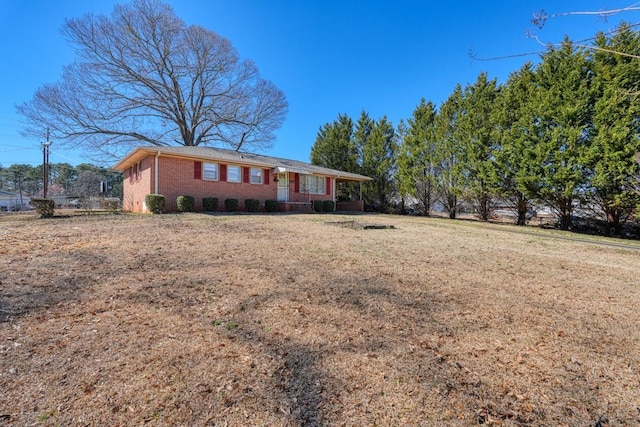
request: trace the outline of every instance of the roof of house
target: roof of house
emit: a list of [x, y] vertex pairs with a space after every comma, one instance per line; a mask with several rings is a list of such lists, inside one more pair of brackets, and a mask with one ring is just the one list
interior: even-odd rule
[[112, 169], [123, 171], [135, 163], [150, 155], [156, 155], [186, 158], [197, 160], [204, 160], [219, 161], [273, 169], [273, 173], [282, 172], [289, 172], [313, 175], [321, 175], [332, 176], [343, 180], [360, 181], [372, 180], [370, 177], [357, 174], [323, 167], [295, 160], [268, 156], [211, 147], [203, 147], [199, 146], [193, 147], [180, 146], [170, 147], [141, 146], [134, 149], [115, 165]]

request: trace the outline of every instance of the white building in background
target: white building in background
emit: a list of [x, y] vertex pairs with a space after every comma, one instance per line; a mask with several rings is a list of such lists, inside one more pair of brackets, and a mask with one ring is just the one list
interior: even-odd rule
[[22, 210], [27, 209], [30, 201], [28, 197], [13, 193], [0, 190], [0, 211], [11, 211]]

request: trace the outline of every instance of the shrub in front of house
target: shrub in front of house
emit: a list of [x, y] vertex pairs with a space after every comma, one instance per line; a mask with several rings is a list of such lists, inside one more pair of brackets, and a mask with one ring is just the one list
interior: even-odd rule
[[177, 208], [179, 212], [193, 212], [195, 205], [195, 199], [193, 196], [185, 195], [180, 195], [182, 196], [178, 196], [176, 200]]
[[327, 200], [323, 201], [323, 211], [326, 212], [333, 212], [334, 210], [334, 202], [331, 200]]
[[156, 214], [160, 214], [164, 212], [165, 206], [165, 196], [160, 194], [149, 194], [145, 196], [145, 203], [147, 208], [151, 213]]
[[265, 203], [265, 210], [268, 212], [278, 212], [279, 210], [279, 205], [277, 201], [275, 200], [266, 200]]
[[228, 212], [234, 212], [238, 211], [239, 205], [238, 199], [231, 198], [229, 199], [225, 199], [224, 203], [225, 207]]
[[30, 203], [35, 207], [36, 211], [40, 216], [42, 218], [50, 218], [54, 216], [55, 203], [52, 199], [44, 198], [31, 198]]
[[208, 212], [216, 211], [218, 207], [219, 201], [220, 200], [216, 197], [206, 197], [202, 199], [203, 211]]
[[246, 211], [249, 212], [256, 212], [259, 210], [260, 202], [258, 199], [245, 199], [244, 203]]
[[313, 210], [316, 212], [323, 212], [323, 201], [321, 200], [314, 200], [313, 203]]

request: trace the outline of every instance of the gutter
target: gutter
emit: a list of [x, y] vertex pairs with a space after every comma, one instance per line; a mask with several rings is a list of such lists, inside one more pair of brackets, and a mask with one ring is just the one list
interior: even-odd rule
[[158, 161], [160, 154], [161, 156], [161, 152], [162, 151], [158, 150], [154, 161], [155, 162], [154, 167], [154, 194], [158, 194], [159, 188], [159, 173], [158, 169], [159, 161]]

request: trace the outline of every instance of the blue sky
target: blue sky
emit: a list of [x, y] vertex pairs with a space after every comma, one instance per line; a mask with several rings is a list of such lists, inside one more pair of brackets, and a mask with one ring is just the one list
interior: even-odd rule
[[[271, 149], [262, 154], [307, 161], [320, 126], [337, 118], [338, 114], [346, 114], [356, 120], [364, 109], [374, 120], [386, 115], [394, 124], [410, 117], [422, 97], [440, 105], [451, 93], [457, 83], [464, 85], [473, 83], [481, 71], [502, 82], [526, 61], [538, 61], [538, 55], [491, 61], [472, 60], [468, 52], [473, 51], [480, 58], [539, 51], [544, 48], [527, 35], [533, 12], [543, 9], [550, 13], [609, 9], [631, 5], [623, 1], [478, 1], [434, 2], [415, 0], [380, 1], [332, 0], [315, 1], [253, 0], [166, 0], [187, 24], [201, 25], [229, 39], [242, 57], [252, 59], [259, 68], [262, 76], [272, 81], [286, 93], [290, 112]], [[73, 61], [74, 53], [59, 31], [66, 18], [79, 17], [86, 13], [110, 14], [114, 4], [124, 2], [108, 0], [0, 0], [0, 55], [3, 59], [0, 69], [0, 166], [16, 163], [40, 164], [42, 160], [41, 140], [25, 139], [19, 133], [21, 119], [15, 111], [15, 105], [29, 100], [40, 85], [57, 81], [64, 65]], [[551, 19], [537, 35], [544, 42], [559, 42], [566, 33], [574, 40], [592, 37], [596, 32], [614, 28], [619, 20], [637, 21], [637, 12], [611, 18], [606, 22], [594, 16], [574, 16]], [[50, 159], [54, 163], [66, 162], [74, 164], [90, 161], [81, 151], [65, 148], [53, 140]]]

